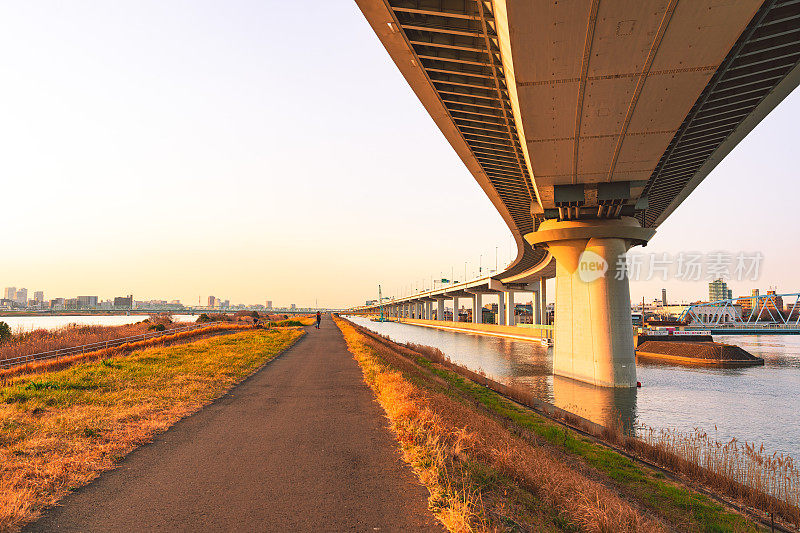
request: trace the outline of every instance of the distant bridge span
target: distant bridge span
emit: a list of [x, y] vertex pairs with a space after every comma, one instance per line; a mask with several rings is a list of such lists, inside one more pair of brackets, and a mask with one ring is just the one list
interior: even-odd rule
[[364, 15], [423, 105], [504, 219], [518, 245], [518, 255], [506, 270], [491, 277], [496, 283], [533, 283], [555, 267], [556, 285], [555, 372], [599, 385], [632, 386], [636, 383], [632, 336], [629, 326], [630, 300], [627, 280], [604, 278], [588, 283], [579, 278], [584, 251], [590, 250], [612, 265], [631, 246], [648, 242], [655, 230], [730, 151], [800, 83], [800, 3], [793, 0], [738, 0], [731, 2], [704, 0], [575, 0], [567, 2], [515, 0], [356, 0]]

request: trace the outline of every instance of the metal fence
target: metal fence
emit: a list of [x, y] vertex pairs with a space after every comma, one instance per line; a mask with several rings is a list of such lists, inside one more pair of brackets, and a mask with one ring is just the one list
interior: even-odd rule
[[206, 323], [199, 324], [193, 323], [185, 326], [181, 326], [161, 331], [149, 331], [142, 334], [77, 346], [64, 348], [43, 352], [31, 354], [4, 359], [0, 359], [0, 369], [6, 369], [39, 361], [55, 359], [86, 353], [129, 343], [150, 340], [163, 336], [189, 331], [210, 325]]

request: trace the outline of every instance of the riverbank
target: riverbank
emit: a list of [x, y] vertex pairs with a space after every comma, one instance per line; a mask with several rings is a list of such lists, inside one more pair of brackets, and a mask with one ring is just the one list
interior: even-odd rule
[[447, 331], [485, 335], [523, 340], [540, 341], [544, 338], [553, 339], [553, 327], [548, 325], [526, 324], [520, 324], [513, 326], [464, 322], [443, 321], [422, 319], [404, 319], [390, 319], [389, 321]]
[[640, 530], [759, 531], [755, 523], [680, 482], [667, 479], [661, 471], [647, 467], [567, 427], [551, 421], [429, 360], [409, 348], [371, 339], [371, 335], [342, 320], [340, 325], [369, 382], [392, 422], [405, 457], [431, 491], [431, 505], [447, 517], [482, 531], [515, 523], [523, 530], [558, 529]]
[[11, 531], [33, 518], [45, 507], [53, 504], [69, 491], [88, 482], [104, 470], [111, 468], [130, 451], [217, 397], [288, 347], [304, 334], [300, 329], [261, 329], [170, 347], [147, 348], [132, 354], [79, 364], [64, 370], [11, 378], [0, 390], [0, 531]]

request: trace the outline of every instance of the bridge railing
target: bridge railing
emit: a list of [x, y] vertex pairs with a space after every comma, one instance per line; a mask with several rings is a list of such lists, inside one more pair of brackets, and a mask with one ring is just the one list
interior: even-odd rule
[[6, 369], [41, 361], [48, 360], [57, 359], [123, 345], [129, 343], [155, 339], [159, 337], [193, 330], [208, 326], [207, 323], [193, 323], [188, 325], [162, 330], [164, 331], [150, 331], [140, 334], [120, 338], [42, 352], [30, 354], [4, 359], [0, 359], [0, 369]]

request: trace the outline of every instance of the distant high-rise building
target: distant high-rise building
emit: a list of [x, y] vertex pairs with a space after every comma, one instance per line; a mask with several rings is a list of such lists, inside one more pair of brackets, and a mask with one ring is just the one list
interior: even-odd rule
[[22, 288], [17, 290], [15, 299], [18, 304], [23, 306], [27, 306], [28, 298], [28, 292], [26, 288]]
[[34, 299], [37, 305], [44, 303], [44, 295], [43, 291], [35, 291], [34, 294]]
[[77, 308], [92, 308], [97, 307], [98, 303], [98, 296], [77, 296]]
[[768, 290], [766, 294], [772, 298], [764, 298], [764, 306], [768, 308], [773, 310], [782, 311], [784, 307], [783, 300], [781, 296], [776, 296], [776, 290]]
[[216, 302], [217, 300], [215, 296], [209, 296], [208, 299], [208, 307], [212, 308], [216, 307]]
[[117, 309], [133, 309], [133, 298], [131, 294], [126, 297], [114, 297], [113, 307]]
[[667, 293], [665, 288], [662, 288], [662, 303], [665, 307], [667, 304]]
[[6, 287], [4, 290], [4, 299], [16, 301], [16, 287]]
[[294, 304], [290, 304], [290, 308], [291, 310], [295, 310], [296, 309], [296, 305]]
[[266, 303], [266, 309], [270, 310], [274, 307], [273, 306], [272, 300], [267, 300]]
[[709, 283], [709, 302], [719, 301], [732, 298], [732, 291], [728, 287], [725, 281], [721, 277]]
[[230, 302], [229, 300], [225, 300], [221, 302], [221, 307], [226, 309], [230, 307]]

